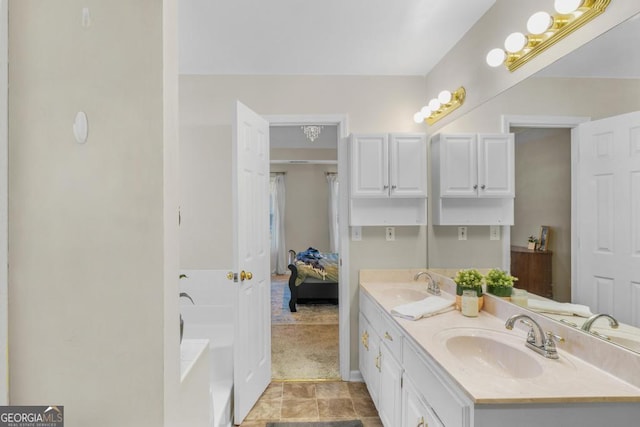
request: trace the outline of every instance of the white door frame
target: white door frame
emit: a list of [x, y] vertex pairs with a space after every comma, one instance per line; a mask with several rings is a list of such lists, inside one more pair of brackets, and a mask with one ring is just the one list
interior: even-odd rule
[[[577, 259], [576, 257], [577, 239], [576, 227], [573, 226], [577, 220], [576, 198], [577, 194], [577, 169], [578, 143], [577, 136], [573, 131], [579, 124], [590, 121], [591, 117], [579, 116], [558, 116], [536, 115], [501, 115], [502, 133], [509, 133], [512, 126], [513, 127], [544, 128], [568, 128], [572, 129], [571, 136], [571, 222], [571, 276], [572, 298], [574, 294], [574, 288], [576, 285]], [[503, 269], [510, 271], [510, 249], [511, 243], [509, 226], [503, 226], [501, 230], [503, 234], [503, 251], [502, 255]]]
[[348, 122], [346, 113], [335, 115], [264, 115], [270, 124], [277, 126], [310, 124], [327, 125], [337, 125], [338, 131], [338, 173], [340, 185], [339, 198], [339, 230], [340, 234], [339, 243], [340, 262], [339, 275], [339, 302], [339, 360], [340, 374], [342, 379], [346, 381], [350, 380], [350, 293], [349, 272], [348, 205], [348, 191], [343, 190], [349, 188], [348, 153], [347, 137], [348, 133]]
[[0, 356], [0, 405], [8, 405], [9, 400], [8, 377], [8, 0], [0, 0]]

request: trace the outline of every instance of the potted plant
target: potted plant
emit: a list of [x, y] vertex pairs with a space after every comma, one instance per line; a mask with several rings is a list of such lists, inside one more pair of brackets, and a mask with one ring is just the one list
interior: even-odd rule
[[483, 275], [476, 269], [463, 269], [458, 271], [454, 279], [456, 286], [456, 307], [459, 311], [461, 308], [461, 299], [464, 290], [471, 290], [475, 291], [478, 297], [478, 309], [480, 310], [483, 305], [483, 290], [482, 286], [483, 282]]
[[535, 250], [538, 242], [538, 239], [532, 235], [528, 237], [528, 249], [533, 250]]
[[487, 292], [500, 297], [506, 298], [510, 298], [514, 282], [518, 280], [516, 277], [512, 276], [500, 269], [491, 269], [484, 278], [487, 286]]

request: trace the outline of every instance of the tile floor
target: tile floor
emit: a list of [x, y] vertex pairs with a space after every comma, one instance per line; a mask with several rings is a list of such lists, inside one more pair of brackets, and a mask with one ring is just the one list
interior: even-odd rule
[[272, 382], [245, 419], [240, 427], [265, 427], [267, 422], [280, 421], [327, 421], [353, 419], [360, 419], [365, 427], [381, 427], [382, 425], [377, 412], [364, 383], [336, 381], [328, 381], [316, 382]]

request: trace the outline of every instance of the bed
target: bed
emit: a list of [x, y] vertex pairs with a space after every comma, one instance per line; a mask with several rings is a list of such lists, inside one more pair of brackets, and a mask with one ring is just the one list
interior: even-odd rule
[[289, 263], [288, 268], [291, 272], [289, 283], [289, 287], [291, 295], [289, 306], [291, 312], [297, 312], [296, 304], [301, 303], [329, 303], [338, 304], [339, 261], [339, 257], [337, 253], [327, 253], [321, 252], [313, 248], [309, 248], [305, 251], [297, 253], [293, 250], [289, 250]]

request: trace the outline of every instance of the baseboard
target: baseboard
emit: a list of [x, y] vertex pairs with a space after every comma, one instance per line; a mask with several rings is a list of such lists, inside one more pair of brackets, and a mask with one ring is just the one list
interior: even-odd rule
[[364, 379], [360, 371], [358, 370], [352, 370], [354, 371], [350, 371], [349, 381], [352, 382], [364, 382]]

